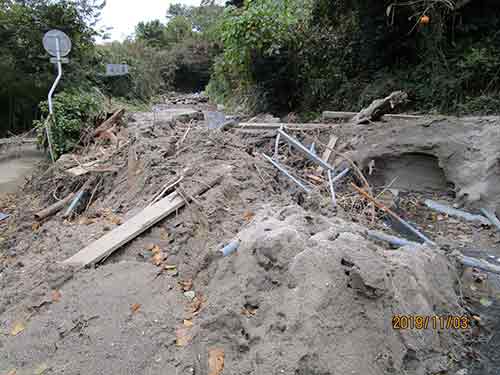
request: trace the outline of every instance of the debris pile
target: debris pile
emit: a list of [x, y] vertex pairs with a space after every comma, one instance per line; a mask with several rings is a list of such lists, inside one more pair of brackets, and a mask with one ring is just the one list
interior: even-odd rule
[[[496, 189], [494, 121], [486, 120], [388, 116], [387, 111], [405, 99], [405, 93], [396, 93], [372, 105], [353, 118], [350, 123], [281, 123], [276, 117], [263, 115], [243, 122], [216, 113], [201, 95], [171, 95], [151, 112], [126, 114], [119, 110], [94, 132], [81, 150], [61, 157], [53, 166], [32, 178], [0, 233], [0, 329], [8, 334], [0, 338], [0, 374], [14, 369], [29, 371], [43, 365], [60, 374], [69, 366], [76, 372], [214, 374], [308, 374], [363, 373], [451, 374], [477, 355], [477, 348], [466, 340], [481, 327], [481, 314], [467, 303], [471, 293], [462, 293], [459, 264], [473, 271], [474, 284], [487, 284], [481, 272], [495, 275], [500, 269], [493, 259], [477, 257], [478, 250], [496, 247]], [[441, 327], [447, 318], [468, 323], [455, 329]], [[419, 316], [420, 327], [400, 325]], [[423, 174], [414, 176], [404, 168], [415, 168]], [[472, 124], [470, 129], [455, 126], [459, 123]], [[436, 159], [422, 161], [422, 154]], [[428, 169], [437, 172], [426, 179]], [[455, 183], [455, 192], [447, 182]]]

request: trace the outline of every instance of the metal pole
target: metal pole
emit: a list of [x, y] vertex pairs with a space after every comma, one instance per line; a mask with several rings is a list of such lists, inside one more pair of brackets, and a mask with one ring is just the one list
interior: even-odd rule
[[[56, 53], [58, 73], [56, 79], [53, 84], [49, 92], [48, 96], [49, 116], [50, 120], [55, 120], [53, 113], [53, 108], [52, 97], [55, 90], [62, 76], [62, 67], [60, 53], [59, 38], [56, 38]], [[49, 147], [49, 151], [51, 158], [52, 162], [55, 162], [55, 159], [53, 151], [50, 125], [50, 121], [46, 121], [45, 129], [46, 131], [47, 139]]]
[[333, 206], [335, 209], [337, 205], [336, 196], [333, 184], [332, 171], [329, 169], [328, 168], [327, 172], [329, 180], [330, 191], [331, 193]]
[[301, 182], [296, 178], [289, 173], [285, 168], [268, 156], [266, 154], [262, 153], [263, 157], [271, 163], [279, 170], [294, 182], [305, 191], [309, 194], [311, 190], [308, 188]]
[[278, 130], [278, 133], [285, 138], [288, 142], [290, 144], [294, 146], [300, 150], [307, 155], [310, 159], [314, 161], [320, 165], [325, 169], [329, 170], [334, 171], [334, 168], [328, 163], [324, 161], [305, 147], [304, 145], [286, 133], [282, 130]]

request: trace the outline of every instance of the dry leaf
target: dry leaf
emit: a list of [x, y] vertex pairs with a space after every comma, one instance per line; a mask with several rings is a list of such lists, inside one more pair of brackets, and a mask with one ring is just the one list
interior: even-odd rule
[[184, 326], [187, 327], [192, 327], [194, 323], [193, 323], [191, 319], [184, 319], [183, 322]]
[[11, 335], [14, 336], [18, 335], [20, 333], [25, 330], [26, 327], [25, 327], [24, 323], [20, 322], [17, 322], [14, 326], [11, 332]]
[[250, 211], [246, 211], [243, 215], [244, 220], [248, 222], [249, 222], [253, 219], [255, 215], [254, 213]]
[[123, 222], [123, 220], [119, 217], [115, 215], [113, 215], [110, 219], [111, 223], [115, 224], [116, 225], [121, 225]]
[[78, 224], [83, 225], [89, 225], [95, 223], [95, 219], [91, 219], [87, 217], [81, 217], [78, 222]]
[[224, 367], [224, 350], [219, 348], [211, 348], [213, 349], [209, 349], [208, 357], [209, 373], [208, 375], [218, 375], [222, 374]]
[[249, 317], [255, 316], [257, 309], [251, 308], [249, 308], [243, 307], [241, 313], [246, 316]]
[[37, 231], [40, 227], [40, 223], [38, 222], [34, 222], [32, 225], [32, 229], [33, 231]]
[[134, 313], [135, 313], [140, 309], [141, 305], [142, 304], [135, 303], [131, 305], [131, 312]]
[[324, 180], [320, 177], [313, 175], [312, 175], [309, 174], [305, 176], [313, 182], [317, 184], [319, 184], [323, 183]]
[[163, 255], [160, 253], [155, 253], [152, 258], [152, 263], [157, 266], [160, 266], [163, 260]]
[[154, 254], [162, 253], [161, 252], [161, 250], [159, 246], [158, 245], [154, 245], [151, 249], [150, 247], [150, 251]]
[[51, 295], [52, 302], [59, 302], [62, 296], [60, 292], [61, 291], [56, 290], [52, 290]]
[[202, 296], [201, 295], [197, 295], [194, 299], [190, 306], [191, 310], [191, 312], [193, 315], [197, 315], [201, 310], [203, 303], [205, 302]]
[[191, 338], [190, 335], [190, 329], [185, 327], [181, 327], [176, 329], [176, 345], [180, 347], [186, 346], [189, 342]]

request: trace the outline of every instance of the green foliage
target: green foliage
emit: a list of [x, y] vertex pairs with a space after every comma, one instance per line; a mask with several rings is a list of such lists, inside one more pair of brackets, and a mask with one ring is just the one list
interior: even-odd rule
[[[277, 112], [316, 110], [322, 108], [345, 110], [358, 110], [372, 100], [400, 89], [408, 91], [411, 101], [410, 110], [435, 110], [441, 112], [500, 112], [494, 106], [499, 96], [500, 52], [500, 3], [490, 0], [475, 0], [453, 14], [453, 2], [448, 0], [407, 2], [402, 0], [385, 1], [359, 0], [322, 0], [278, 2], [270, 0], [246, 1], [240, 8], [228, 7], [219, 33], [224, 45], [223, 58], [217, 59], [208, 92], [215, 100], [234, 103], [235, 96], [241, 96], [241, 102], [252, 103], [254, 110], [273, 110]], [[419, 20], [424, 14], [430, 18], [430, 24], [420, 24]]]
[[78, 86], [88, 81], [88, 63], [92, 59], [94, 50], [93, 39], [98, 33], [92, 28], [103, 5], [103, 1], [83, 0], [24, 0], [0, 0], [0, 72], [0, 137], [10, 131], [16, 132], [29, 129], [32, 119], [39, 117], [37, 106], [39, 101], [45, 97], [54, 78], [54, 66], [48, 62], [49, 57], [44, 50], [41, 42], [43, 34], [50, 29], [57, 28], [68, 34], [73, 43], [70, 64], [65, 65], [65, 78], [62, 82], [61, 87], [73, 85]]
[[[65, 153], [72, 151], [81, 141], [81, 137], [87, 129], [94, 127], [96, 118], [102, 113], [104, 97], [95, 90], [91, 91], [74, 91], [62, 92], [56, 95], [53, 100], [54, 118], [51, 124], [51, 136], [54, 154], [56, 158]], [[40, 108], [44, 118], [48, 118], [48, 103], [45, 101], [40, 103]], [[45, 120], [37, 120], [34, 124], [39, 130], [39, 134], [43, 135]]]

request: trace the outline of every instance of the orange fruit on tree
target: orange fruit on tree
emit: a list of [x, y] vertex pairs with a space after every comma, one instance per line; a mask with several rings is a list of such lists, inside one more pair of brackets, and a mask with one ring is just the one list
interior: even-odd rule
[[420, 24], [424, 24], [425, 25], [429, 24], [430, 20], [430, 17], [426, 15], [422, 15], [424, 16], [421, 16], [420, 20]]

